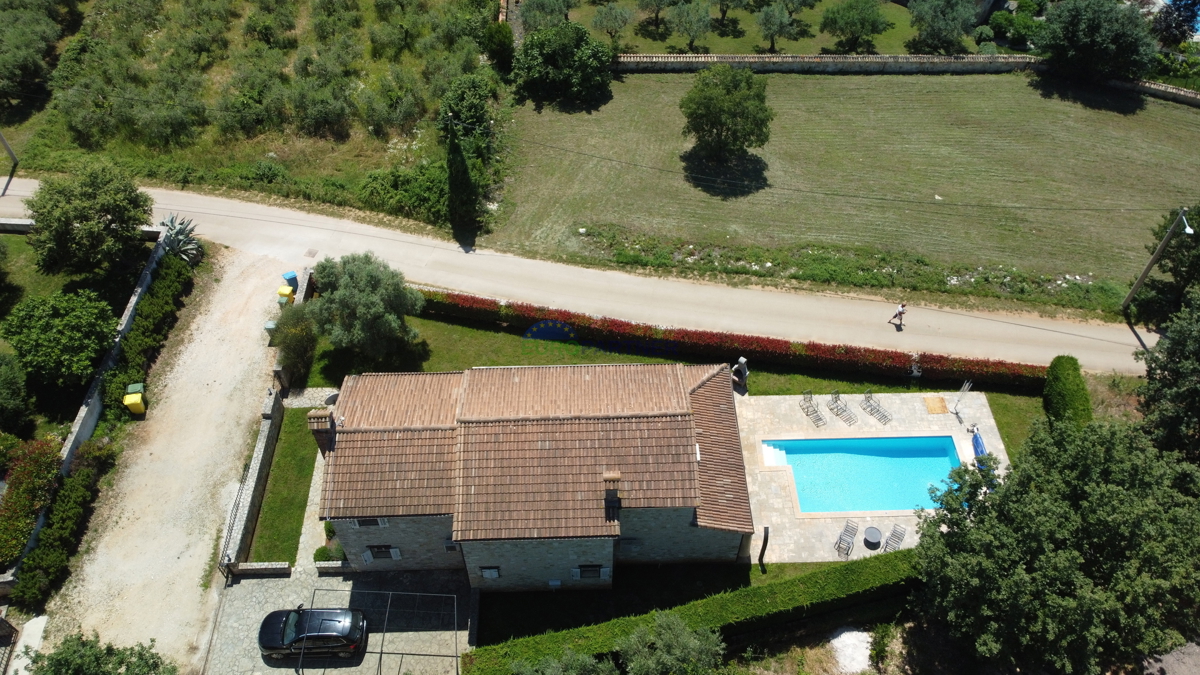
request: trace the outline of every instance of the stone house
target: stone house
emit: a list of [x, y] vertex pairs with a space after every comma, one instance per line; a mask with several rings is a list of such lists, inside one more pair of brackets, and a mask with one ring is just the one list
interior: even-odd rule
[[326, 458], [320, 518], [332, 521], [353, 569], [364, 571], [466, 568], [472, 585], [484, 591], [611, 587], [613, 563], [746, 560], [753, 527], [729, 368], [724, 365], [647, 364], [477, 368], [461, 372], [368, 374], [346, 377], [335, 409], [310, 412], [309, 424]]

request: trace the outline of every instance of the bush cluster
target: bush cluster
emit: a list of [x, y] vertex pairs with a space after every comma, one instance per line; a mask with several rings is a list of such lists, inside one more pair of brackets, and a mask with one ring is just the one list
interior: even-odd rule
[[332, 546], [321, 546], [315, 549], [313, 558], [315, 562], [328, 562], [343, 561], [347, 559], [341, 543], [336, 543]]
[[1044, 387], [1045, 367], [997, 360], [964, 358], [924, 353], [913, 355], [905, 352], [844, 345], [830, 345], [813, 342], [798, 343], [780, 339], [731, 333], [682, 329], [665, 329], [649, 325], [520, 303], [503, 303], [494, 299], [449, 292], [422, 290], [427, 311], [487, 321], [514, 323], [554, 320], [570, 323], [582, 338], [604, 340], [636, 339], [656, 341], [679, 352], [725, 361], [740, 355], [768, 362], [820, 369], [898, 376], [910, 375], [914, 363], [919, 365], [925, 378], [936, 380], [965, 379], [1029, 389]]
[[16, 100], [18, 105], [31, 103], [21, 98], [25, 96], [41, 94], [52, 69], [54, 45], [60, 34], [59, 23], [68, 8], [73, 7], [73, 3], [60, 3], [53, 0], [7, 0], [0, 8], [0, 111], [10, 107], [11, 101]]
[[90, 468], [82, 468], [64, 480], [50, 507], [46, 525], [39, 533], [37, 545], [23, 561], [12, 595], [13, 600], [32, 611], [40, 608], [48, 598], [50, 593], [67, 575], [69, 558], [77, 549], [95, 495], [96, 471]]
[[193, 268], [179, 256], [164, 255], [155, 271], [155, 276], [146, 293], [139, 302], [131, 329], [122, 340], [122, 352], [117, 366], [105, 375], [104, 404], [106, 409], [123, 411], [122, 401], [127, 385], [144, 381], [145, 376], [175, 323], [183, 299], [191, 292]]
[[56, 293], [48, 298], [31, 298], [18, 304], [0, 326], [0, 332], [9, 342], [26, 372], [38, 381], [49, 385], [68, 386], [83, 383], [91, 376], [100, 357], [112, 344], [117, 319], [113, 316], [111, 308], [91, 290], [82, 290], [75, 293]]
[[8, 486], [0, 504], [0, 569], [6, 569], [20, 557], [28, 540], [34, 529], [40, 510], [49, 504], [59, 475], [60, 461], [58, 445], [49, 441], [28, 441], [11, 451], [7, 481]]
[[[868, 601], [905, 593], [907, 586], [915, 576], [913, 551], [903, 550], [892, 553], [876, 555], [792, 579], [729, 591], [691, 602], [672, 610], [692, 630], [713, 629], [727, 636], [752, 632]], [[547, 657], [557, 658], [568, 648], [582, 655], [608, 654], [621, 641], [655, 625], [657, 613], [619, 618], [591, 626], [514, 639], [499, 644], [480, 647], [464, 657], [465, 675], [511, 675], [510, 664], [515, 661], [537, 663]]]
[[1062, 355], [1054, 358], [1046, 372], [1046, 378], [1043, 395], [1043, 404], [1047, 417], [1054, 422], [1069, 422], [1082, 426], [1092, 421], [1093, 414], [1090, 396], [1077, 359], [1071, 356]]

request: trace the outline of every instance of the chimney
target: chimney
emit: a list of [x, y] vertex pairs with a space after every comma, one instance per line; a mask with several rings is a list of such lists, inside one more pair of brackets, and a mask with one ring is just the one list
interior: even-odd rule
[[619, 494], [619, 483], [621, 478], [621, 474], [619, 470], [608, 470], [603, 473], [603, 480], [605, 491], [605, 497], [604, 501], [606, 522], [619, 521], [621, 502]]
[[310, 411], [307, 416], [308, 427], [314, 438], [323, 456], [333, 450], [334, 440], [334, 419], [332, 409]]

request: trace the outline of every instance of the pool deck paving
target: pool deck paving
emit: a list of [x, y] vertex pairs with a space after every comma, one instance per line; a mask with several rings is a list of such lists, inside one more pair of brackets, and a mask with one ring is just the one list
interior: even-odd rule
[[[800, 408], [801, 396], [737, 396], [736, 404], [755, 530], [750, 549], [755, 558], [761, 549], [764, 527], [771, 528], [764, 560], [769, 563], [834, 561], [840, 559], [834, 547], [848, 518], [860, 525], [850, 559], [858, 559], [883, 551], [867, 549], [862, 538], [868, 527], [877, 527], [885, 540], [896, 524], [907, 529], [901, 548], [914, 548], [918, 539], [916, 529], [918, 521], [914, 511], [888, 511], [804, 513], [798, 500], [791, 466], [766, 466], [761, 448], [762, 440], [862, 438], [896, 436], [951, 435], [961, 463], [968, 464], [974, 457], [969, 426], [976, 423], [988, 451], [1001, 459], [1001, 471], [1007, 471], [1009, 460], [985, 395], [976, 391], [964, 394], [956, 407], [959, 392], [875, 395], [879, 402], [893, 417], [886, 426], [860, 408], [863, 394], [841, 396], [859, 420], [852, 427], [833, 415], [827, 405], [831, 397], [825, 394], [814, 398], [827, 423], [818, 428]], [[937, 397], [943, 398], [948, 412], [930, 413], [937, 407]], [[932, 407], [924, 399], [932, 397]]]

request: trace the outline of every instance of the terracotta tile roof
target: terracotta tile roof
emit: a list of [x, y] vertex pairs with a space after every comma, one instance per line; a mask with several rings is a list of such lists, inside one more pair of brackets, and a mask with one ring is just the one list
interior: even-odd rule
[[689, 393], [723, 369], [728, 369], [728, 366], [722, 364], [718, 365], [681, 365], [680, 370], [684, 389]]
[[678, 365], [672, 364], [630, 364], [532, 367], [471, 368], [459, 420], [472, 420], [678, 413], [687, 413], [689, 405]]
[[619, 491], [623, 508], [652, 507], [691, 507], [696, 505], [697, 485], [694, 438], [690, 415], [562, 420], [527, 420], [461, 424], [456, 473], [458, 484], [454, 523], [455, 540], [612, 536], [619, 535], [619, 523], [605, 521], [603, 474], [607, 471], [620, 471]]
[[697, 523], [703, 527], [747, 533], [754, 532], [738, 423], [728, 367], [723, 366], [691, 392], [697, 442], [700, 447], [699, 478], [700, 505], [697, 509]]
[[409, 427], [454, 426], [463, 384], [463, 372], [443, 373], [392, 373], [353, 375], [345, 377], [337, 405], [340, 427], [347, 429], [392, 429]]
[[329, 454], [325, 470], [320, 518], [386, 517], [447, 514], [454, 513], [454, 480], [453, 463], [456, 432], [454, 428], [438, 429], [373, 431], [339, 431], [334, 452]]

